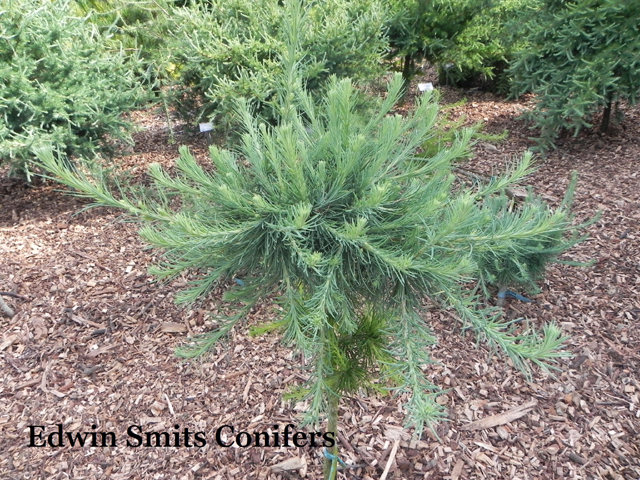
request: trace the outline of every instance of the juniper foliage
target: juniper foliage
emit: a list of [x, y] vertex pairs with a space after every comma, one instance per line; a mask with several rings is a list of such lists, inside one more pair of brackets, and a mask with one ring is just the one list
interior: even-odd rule
[[49, 144], [68, 156], [80, 155], [90, 156], [97, 151], [108, 151], [107, 137], [128, 142], [132, 126], [121, 115], [139, 105], [146, 98], [133, 73], [136, 59], [116, 48], [111, 51], [104, 46], [105, 36], [85, 18], [73, 17], [69, 0], [52, 3], [35, 0], [9, 0], [0, 7], [0, 163], [9, 162], [15, 171], [25, 173], [27, 161], [33, 157], [33, 149]]
[[160, 93], [160, 85], [169, 83], [169, 73], [167, 69], [167, 59], [163, 54], [167, 37], [174, 27], [171, 11], [174, 2], [170, 0], [73, 0], [73, 12], [80, 17], [86, 17], [89, 22], [96, 26], [103, 35], [107, 48], [121, 48], [136, 60], [132, 66], [137, 76], [142, 83], [155, 89], [156, 93]]
[[163, 260], [151, 270], [162, 279], [172, 279], [187, 272], [197, 277], [177, 300], [193, 303], [219, 286], [227, 286], [226, 300], [244, 304], [233, 317], [222, 319], [218, 330], [197, 338], [177, 353], [193, 357], [205, 352], [247, 315], [253, 305], [273, 294], [282, 307], [282, 317], [264, 329], [282, 329], [284, 340], [312, 362], [306, 391], [309, 404], [306, 421], [313, 422], [328, 413], [330, 430], [336, 426], [339, 395], [365, 386], [390, 387], [410, 394], [407, 406], [408, 420], [419, 431], [442, 418], [443, 410], [434, 400], [439, 389], [426, 378], [423, 368], [432, 362], [428, 350], [437, 340], [421, 313], [427, 298], [455, 313], [461, 331], [469, 328], [495, 348], [503, 350], [526, 373], [531, 362], [549, 369], [547, 361], [566, 354], [560, 349], [563, 338], [556, 325], [545, 326], [541, 335], [531, 331], [515, 331], [512, 325], [502, 323], [497, 309], [481, 306], [469, 283], [480, 278], [478, 257], [487, 252], [504, 257], [521, 254], [529, 239], [547, 238], [570, 231], [564, 206], [555, 211], [535, 202], [515, 212], [503, 202], [491, 199], [530, 172], [530, 154], [487, 183], [469, 189], [457, 183], [451, 165], [467, 154], [472, 130], [461, 129], [453, 144], [426, 158], [418, 155], [419, 147], [433, 136], [438, 107], [433, 95], [422, 95], [414, 112], [405, 117], [391, 113], [403, 90], [403, 78], [395, 75], [375, 114], [366, 118], [356, 109], [356, 90], [349, 79], [331, 78], [323, 100], [315, 102], [303, 87], [300, 73], [297, 31], [301, 31], [306, 17], [294, 6], [285, 23], [289, 40], [280, 58], [283, 74], [278, 78], [278, 125], [272, 126], [259, 120], [243, 100], [236, 107], [244, 128], [236, 149], [210, 148], [212, 168], [203, 168], [183, 146], [173, 176], [156, 164], [149, 171], [157, 189], [157, 200], [109, 190], [99, 179], [80, 172], [70, 172], [45, 149], [38, 155], [52, 175], [73, 189], [74, 194], [94, 199], [96, 204], [123, 209], [143, 222], [141, 237], [163, 253]]

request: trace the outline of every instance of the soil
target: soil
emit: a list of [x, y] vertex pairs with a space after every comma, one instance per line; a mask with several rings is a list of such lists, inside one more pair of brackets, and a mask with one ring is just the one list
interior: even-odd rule
[[[0, 479], [232, 479], [321, 478], [322, 448], [288, 446], [251, 448], [223, 447], [215, 443], [216, 430], [226, 424], [241, 432], [274, 432], [277, 424], [282, 440], [287, 423], [308, 434], [309, 428], [297, 427], [304, 404], [283, 400], [283, 394], [305, 381], [306, 371], [275, 334], [252, 338], [248, 326], [273, 317], [276, 306], [266, 303], [255, 308], [247, 321], [209, 355], [193, 362], [176, 359], [173, 351], [191, 336], [216, 326], [212, 314], [224, 311], [220, 291], [196, 307], [176, 307], [173, 296], [185, 283], [157, 284], [147, 271], [159, 253], [144, 248], [135, 223], [126, 223], [117, 211], [101, 208], [79, 212], [89, 202], [63, 194], [54, 183], [30, 187], [7, 178], [0, 180], [0, 291], [19, 295], [1, 297], [16, 312], [12, 318], [0, 315]], [[448, 419], [418, 439], [402, 427], [404, 398], [363, 396], [343, 399], [339, 427], [340, 456], [347, 464], [361, 466], [339, 472], [342, 479], [531, 479], [640, 479], [640, 195], [637, 161], [640, 157], [640, 110], [636, 108], [606, 137], [591, 131], [560, 141], [558, 149], [537, 160], [538, 168], [527, 183], [553, 205], [561, 201], [574, 169], [580, 174], [574, 205], [577, 222], [602, 214], [588, 229], [589, 238], [564, 255], [565, 260], [596, 263], [586, 267], [553, 264], [532, 304], [509, 299], [506, 314], [537, 328], [555, 320], [567, 336], [566, 347], [575, 356], [560, 360], [554, 376], [538, 371], [530, 382], [499, 355], [460, 333], [449, 312], [429, 310], [424, 317], [441, 342], [431, 352], [436, 363], [425, 369], [430, 380], [445, 391], [437, 400], [448, 408]], [[488, 133], [510, 132], [502, 142], [481, 141], [464, 167], [486, 175], [501, 170], [532, 145], [527, 125], [516, 117], [530, 105], [526, 101], [508, 102], [492, 94], [441, 87], [441, 104], [467, 99], [467, 103], [450, 111], [453, 119], [466, 114], [468, 124], [482, 120]], [[117, 160], [141, 173], [151, 161], [170, 166], [182, 143], [205, 162], [208, 147], [203, 136], [151, 109], [133, 116], [141, 131], [135, 135], [135, 146]], [[88, 438], [87, 445], [64, 446], [29, 446], [51, 441], [56, 445], [58, 428], [66, 432], [113, 432]], [[135, 435], [155, 432], [169, 432], [170, 447], [138, 446]], [[206, 446], [184, 447], [187, 428], [193, 445], [196, 431], [206, 433]], [[227, 427], [221, 441], [233, 439]]]

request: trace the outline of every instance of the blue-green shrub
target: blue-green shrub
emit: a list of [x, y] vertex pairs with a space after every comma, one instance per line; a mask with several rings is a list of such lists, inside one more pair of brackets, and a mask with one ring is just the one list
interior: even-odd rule
[[121, 115], [136, 107], [144, 97], [133, 73], [134, 58], [114, 49], [108, 50], [104, 47], [105, 36], [84, 18], [71, 16], [70, 1], [42, 2], [35, 0], [8, 0], [0, 11], [0, 162], [10, 162], [14, 170], [27, 172], [26, 161], [32, 157], [33, 148], [49, 144], [67, 156], [88, 155], [108, 149], [107, 139], [127, 140], [132, 127]]

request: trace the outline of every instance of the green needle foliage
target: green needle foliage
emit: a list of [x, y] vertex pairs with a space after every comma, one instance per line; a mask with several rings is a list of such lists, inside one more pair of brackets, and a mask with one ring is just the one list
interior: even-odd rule
[[[165, 48], [166, 66], [176, 78], [176, 89], [181, 94], [178, 104], [182, 113], [194, 115], [198, 118], [224, 126], [236, 125], [234, 114], [237, 97], [244, 97], [252, 101], [257, 113], [275, 124], [274, 100], [276, 96], [277, 80], [282, 73], [278, 55], [285, 48], [286, 35], [282, 27], [287, 9], [286, 3], [272, 0], [207, 0], [203, 1], [186, 1], [184, 7], [171, 9], [171, 27]], [[383, 10], [378, 0], [332, 0], [325, 2], [307, 2], [309, 13], [304, 30], [298, 33], [305, 59], [299, 70], [310, 92], [321, 92], [321, 87], [331, 74], [366, 81], [376, 78], [382, 73], [380, 55], [387, 46], [383, 36]]]
[[[514, 236], [510, 239], [495, 239], [499, 242], [512, 242], [512, 247], [506, 251], [502, 248], [490, 248], [478, 252], [476, 260], [479, 266], [480, 278], [479, 284], [482, 288], [485, 296], [489, 295], [489, 286], [498, 286], [498, 304], [502, 305], [505, 291], [510, 287], [523, 287], [531, 293], [537, 293], [539, 290], [536, 284], [544, 275], [546, 267], [551, 263], [573, 263], [560, 261], [557, 257], [585, 238], [577, 235], [566, 236], [574, 218], [568, 212], [578, 177], [574, 173], [561, 208], [552, 213], [541, 199], [530, 195], [525, 204], [515, 210], [511, 209], [512, 200], [505, 195], [493, 197], [485, 200], [482, 208], [495, 220], [488, 225], [487, 235], [510, 228], [510, 224], [526, 222], [530, 225], [537, 225], [543, 222], [548, 222], [547, 226], [524, 238]], [[584, 223], [581, 228], [588, 226]]]
[[85, 17], [105, 35], [105, 43], [108, 48], [121, 48], [137, 60], [135, 64], [135, 72], [142, 84], [153, 87], [158, 94], [161, 82], [167, 83], [168, 71], [159, 67], [167, 62], [162, 53], [165, 49], [165, 43], [170, 31], [174, 29], [174, 22], [171, 16], [171, 8], [175, 2], [171, 0], [73, 0], [74, 9], [79, 17]]
[[[480, 85], [503, 92], [508, 92], [510, 80], [504, 73], [515, 53], [523, 47], [521, 28], [522, 22], [535, 11], [540, 0], [494, 0], [485, 3], [464, 29], [455, 38], [453, 44], [440, 55], [440, 82], [464, 87]], [[442, 68], [443, 63], [450, 68]]]
[[414, 73], [416, 63], [424, 58], [433, 63], [439, 63], [446, 59], [446, 53], [456, 45], [457, 39], [474, 20], [490, 3], [486, 0], [435, 0], [431, 1], [411, 0], [390, 0], [386, 20], [387, 33], [391, 49], [389, 53], [389, 58], [402, 57], [402, 72], [406, 82], [410, 81]]
[[549, 147], [564, 130], [573, 130], [575, 136], [584, 128], [589, 128], [595, 114], [603, 110], [600, 131], [608, 131], [613, 106], [619, 101], [625, 100], [632, 104], [637, 103], [640, 92], [640, 3], [635, 0], [581, 0], [571, 1], [545, 0], [539, 13], [527, 26], [528, 32], [525, 36], [528, 46], [517, 55], [510, 68], [510, 73], [513, 77], [513, 94], [518, 95], [530, 91], [536, 94], [537, 105], [530, 115], [540, 129], [540, 145], [544, 148]]
[[109, 32], [102, 33], [85, 18], [73, 17], [70, 1], [44, 2], [37, 0], [7, 0], [0, 7], [0, 163], [9, 162], [15, 171], [30, 176], [26, 167], [28, 160], [33, 158], [33, 149], [50, 144], [68, 156], [90, 156], [97, 151], [109, 151], [107, 138], [129, 141], [132, 127], [121, 115], [137, 106], [146, 98], [133, 72], [137, 64], [135, 56], [125, 54], [114, 42], [110, 49], [104, 46]]
[[501, 323], [497, 309], [480, 307], [471, 282], [481, 278], [478, 259], [489, 253], [503, 257], [522, 253], [529, 239], [549, 238], [570, 231], [564, 207], [554, 211], [535, 201], [514, 211], [492, 198], [530, 172], [528, 154], [503, 175], [470, 189], [459, 184], [452, 172], [453, 163], [467, 154], [471, 130], [461, 130], [452, 145], [427, 158], [418, 156], [419, 148], [433, 135], [438, 107], [433, 97], [422, 95], [413, 113], [405, 117], [390, 113], [403, 92], [403, 79], [397, 74], [389, 84], [388, 93], [374, 114], [365, 118], [356, 107], [357, 92], [349, 79], [331, 79], [323, 99], [316, 103], [301, 85], [297, 32], [302, 31], [305, 17], [294, 1], [285, 23], [288, 38], [287, 49], [280, 57], [283, 74], [279, 77], [277, 126], [260, 123], [242, 100], [236, 109], [244, 125], [240, 144], [233, 150], [210, 148], [212, 168], [203, 168], [183, 146], [173, 176], [156, 164], [149, 170], [157, 190], [157, 199], [109, 191], [99, 178], [68, 170], [49, 152], [41, 150], [39, 158], [54, 177], [97, 204], [122, 208], [145, 223], [140, 233], [147, 242], [164, 252], [163, 261], [151, 270], [161, 278], [170, 279], [187, 272], [197, 277], [177, 300], [192, 303], [236, 277], [243, 281], [227, 290], [226, 301], [244, 303], [235, 316], [222, 321], [220, 328], [179, 350], [179, 356], [196, 356], [206, 351], [240, 321], [256, 303], [272, 293], [283, 308], [276, 325], [283, 331], [284, 340], [312, 361], [306, 393], [309, 403], [306, 420], [312, 422], [327, 413], [330, 429], [336, 426], [339, 397], [362, 387], [391, 387], [411, 394], [407, 405], [408, 419], [419, 431], [443, 417], [441, 407], [433, 400], [439, 389], [426, 379], [423, 368], [432, 362], [428, 350], [437, 340], [420, 313], [427, 298], [444, 308], [450, 308], [460, 320], [461, 331], [469, 327], [491, 345], [504, 351], [525, 371], [530, 361], [546, 368], [547, 361], [566, 354], [559, 350], [563, 337], [555, 326], [544, 327], [542, 336]]

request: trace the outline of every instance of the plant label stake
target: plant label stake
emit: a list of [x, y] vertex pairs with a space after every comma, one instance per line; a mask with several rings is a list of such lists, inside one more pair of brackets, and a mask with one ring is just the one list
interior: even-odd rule
[[214, 127], [212, 123], [200, 123], [199, 126], [200, 132], [205, 134], [205, 138], [207, 139], [207, 143], [210, 144], [212, 143], [212, 139], [211, 132], [212, 132]]

